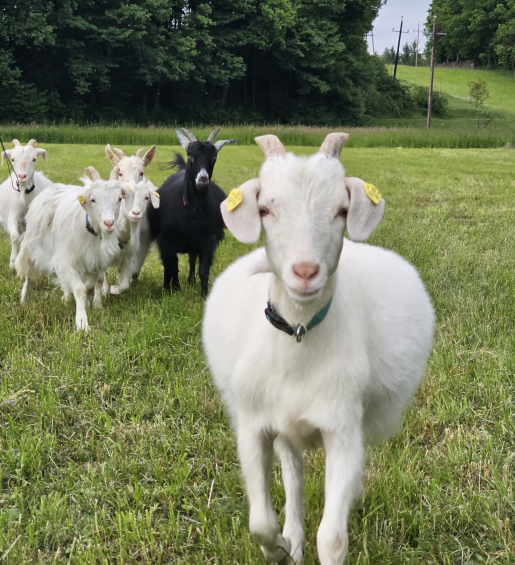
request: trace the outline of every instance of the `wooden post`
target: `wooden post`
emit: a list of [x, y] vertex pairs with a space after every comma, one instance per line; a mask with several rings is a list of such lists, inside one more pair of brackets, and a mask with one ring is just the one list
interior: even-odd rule
[[396, 55], [395, 64], [394, 73], [393, 77], [396, 78], [396, 73], [397, 69], [398, 61], [400, 46], [401, 39], [402, 33], [403, 20], [401, 17], [401, 22], [399, 34], [398, 45]]
[[502, 110], [502, 97], [500, 100], [500, 110]]
[[418, 22], [417, 35], [416, 55], [415, 60], [415, 67], [419, 66], [418, 65], [418, 59], [419, 41], [419, 32], [420, 22]]
[[427, 124], [427, 128], [430, 128], [431, 122], [432, 99], [433, 91], [434, 69], [435, 48], [436, 30], [437, 17], [437, 13], [435, 12], [433, 23], [432, 49], [431, 54], [431, 62], [430, 79], [429, 92], [428, 105]]

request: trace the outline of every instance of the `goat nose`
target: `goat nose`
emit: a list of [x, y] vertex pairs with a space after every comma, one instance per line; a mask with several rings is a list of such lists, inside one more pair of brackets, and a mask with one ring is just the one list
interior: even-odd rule
[[302, 279], [309, 280], [313, 278], [318, 274], [319, 270], [319, 265], [314, 264], [309, 262], [302, 262], [293, 265], [293, 271], [296, 276]]
[[141, 211], [137, 211], [133, 210], [131, 211], [134, 216], [139, 216], [140, 212]]
[[107, 228], [112, 228], [114, 224], [114, 220], [104, 220], [104, 223]]
[[21, 181], [22, 180], [26, 179], [26, 176], [28, 175], [20, 173], [19, 175], [18, 173], [18, 177]]

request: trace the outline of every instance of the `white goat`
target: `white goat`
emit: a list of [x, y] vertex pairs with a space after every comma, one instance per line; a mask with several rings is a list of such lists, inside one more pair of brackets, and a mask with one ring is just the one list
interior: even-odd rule
[[135, 184], [131, 182], [125, 186], [130, 189], [120, 207], [120, 214], [118, 220], [118, 238], [120, 250], [109, 266], [118, 267], [118, 284], [110, 287], [111, 294], [121, 294], [129, 288], [131, 277], [134, 270], [134, 262], [140, 246], [140, 231], [141, 223], [145, 215], [150, 200], [154, 208], [159, 208], [159, 197], [156, 191], [157, 189], [147, 178]]
[[52, 183], [43, 173], [35, 171], [37, 157], [41, 155], [46, 162], [46, 150], [34, 147], [36, 140], [31, 139], [26, 146], [22, 146], [18, 140], [13, 139], [14, 148], [1, 153], [1, 162], [2, 166], [5, 158], [10, 159], [14, 170], [6, 181], [0, 185], [0, 223], [10, 236], [12, 248], [10, 259], [10, 269], [13, 270], [18, 250], [18, 243], [21, 235], [25, 230], [25, 218], [29, 205], [35, 197]]
[[[421, 380], [432, 344], [434, 313], [429, 298], [415, 269], [393, 252], [343, 239], [346, 227], [352, 241], [365, 241], [380, 222], [385, 204], [373, 187], [356, 178], [347, 178], [338, 157], [348, 134], [334, 133], [327, 136], [318, 153], [306, 159], [286, 153], [278, 138], [271, 135], [255, 138], [266, 157], [258, 178], [245, 183], [220, 206], [227, 227], [241, 243], [256, 242], [263, 226], [266, 246], [236, 261], [216, 281], [206, 303], [203, 325], [203, 342], [210, 368], [236, 431], [238, 450], [250, 504], [250, 529], [269, 561], [278, 562], [288, 553], [296, 564], [302, 561], [304, 503], [303, 498], [303, 449], [322, 441], [326, 451], [325, 507], [317, 538], [318, 553], [321, 565], [342, 565], [348, 546], [347, 523], [350, 507], [362, 488], [361, 480], [364, 458], [364, 437], [382, 441], [394, 432], [401, 415]], [[270, 487], [274, 446], [280, 458], [286, 496], [285, 523], [282, 536], [272, 506]]]
[[[120, 252], [120, 258], [115, 260], [115, 264], [111, 266], [118, 266], [118, 284], [109, 287], [106, 274], [104, 274], [103, 293], [120, 294], [129, 288], [132, 275], [137, 269], [136, 262], [136, 256], [140, 248], [139, 239], [142, 225], [145, 239], [149, 239], [149, 230], [145, 212], [147, 208], [139, 199], [135, 197], [134, 201], [138, 207], [133, 210], [129, 209], [127, 198], [125, 202], [125, 208], [122, 204], [119, 217], [120, 229], [119, 242], [121, 247], [125, 249], [124, 242], [129, 240], [133, 242], [125, 252]], [[106, 155], [114, 167], [119, 167], [119, 180], [126, 189], [131, 190], [134, 185], [145, 179], [144, 174], [145, 169], [151, 162], [155, 156], [157, 146], [153, 146], [142, 156], [144, 148], [138, 149], [135, 156], [127, 157], [121, 149], [115, 148], [111, 149], [110, 143], [105, 146]], [[154, 209], [159, 206], [159, 198], [155, 192], [157, 190], [155, 186], [149, 191]], [[142, 214], [137, 221], [135, 213], [128, 217], [129, 213], [137, 211]], [[140, 194], [146, 196], [144, 188]]]
[[[84, 187], [55, 184], [34, 199], [26, 216], [27, 228], [15, 265], [18, 275], [26, 278], [20, 300], [25, 300], [32, 280], [42, 272], [56, 274], [66, 302], [72, 292], [76, 302], [76, 329], [89, 330], [86, 309], [96, 285], [102, 283], [102, 274], [119, 251], [117, 219], [119, 215], [120, 203], [125, 192], [117, 179], [118, 169], [112, 170], [110, 181], [103, 181], [94, 167], [87, 167], [92, 179], [83, 178]], [[95, 294], [94, 307], [102, 308], [101, 293], [98, 299]]]

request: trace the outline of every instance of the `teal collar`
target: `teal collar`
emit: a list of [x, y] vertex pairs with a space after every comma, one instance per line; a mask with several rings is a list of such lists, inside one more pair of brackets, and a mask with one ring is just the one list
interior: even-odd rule
[[330, 308], [332, 301], [332, 297], [322, 309], [317, 312], [311, 319], [306, 326], [299, 324], [296, 326], [289, 324], [285, 319], [281, 317], [269, 301], [265, 310], [265, 315], [268, 321], [275, 327], [291, 336], [295, 337], [297, 342], [300, 343], [306, 333], [322, 322], [326, 316]]

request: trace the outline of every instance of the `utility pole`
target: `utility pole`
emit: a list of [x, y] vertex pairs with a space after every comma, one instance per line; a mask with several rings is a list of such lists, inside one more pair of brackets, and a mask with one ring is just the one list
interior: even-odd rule
[[417, 35], [416, 53], [415, 56], [415, 67], [419, 66], [418, 65], [418, 58], [419, 44], [419, 40], [420, 22], [418, 22]]
[[[401, 17], [401, 23], [399, 32], [399, 36], [397, 49], [395, 63], [394, 73], [393, 77], [396, 78], [396, 73], [397, 69], [398, 61], [400, 46], [402, 32], [403, 22], [403, 17]], [[392, 27], [392, 32], [398, 33], [393, 29]], [[405, 33], [409, 33], [409, 29], [408, 31], [404, 32]]]
[[436, 35], [447, 35], [447, 33], [436, 33], [437, 15], [436, 10], [435, 12], [433, 23], [432, 47], [431, 56], [430, 84], [429, 89], [428, 107], [427, 124], [427, 128], [430, 128], [431, 122], [432, 101], [433, 95], [434, 66], [435, 50]]
[[370, 33], [371, 34], [368, 34], [364, 37], [371, 37], [372, 41], [372, 47], [373, 53], [371, 54], [375, 55], [374, 39], [373, 30], [373, 28]]

